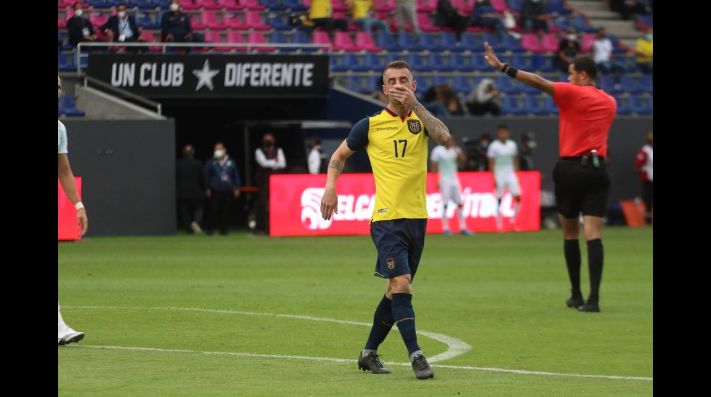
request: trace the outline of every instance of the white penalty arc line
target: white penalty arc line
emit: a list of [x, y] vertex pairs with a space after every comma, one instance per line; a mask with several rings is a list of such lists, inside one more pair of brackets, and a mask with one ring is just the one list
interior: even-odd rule
[[[257, 312], [217, 309], [178, 307], [136, 307], [114, 306], [63, 306], [67, 308], [90, 309], [142, 310], [158, 310], [177, 311], [245, 315], [297, 319], [311, 321], [371, 327], [372, 323], [359, 322], [329, 318], [300, 315]], [[447, 350], [428, 359], [429, 362], [434, 363], [454, 358], [463, 354], [470, 350], [471, 346], [459, 339], [446, 335], [438, 333], [418, 330], [417, 334], [427, 337], [447, 345]]]
[[[369, 327], [373, 324], [346, 320], [299, 315], [215, 309], [179, 307], [138, 307], [116, 306], [65, 306], [65, 308], [88, 309], [144, 310], [161, 310], [229, 314], [286, 318], [351, 325], [364, 326]], [[245, 357], [287, 359], [343, 363], [352, 363], [353, 359], [291, 355], [235, 352], [202, 351], [182, 349], [171, 349], [140, 347], [112, 346], [80, 345], [72, 348], [84, 347], [84, 348], [155, 352], [184, 353]], [[592, 378], [618, 380], [653, 381], [653, 377], [584, 374], [572, 373], [563, 373], [484, 367], [448, 365], [438, 364], [434, 367], [442, 368], [531, 375], [584, 378]], [[417, 331], [417, 333], [444, 343], [448, 346], [448, 350], [432, 357], [427, 360], [433, 363], [456, 357], [470, 350], [471, 346], [461, 340], [442, 334], [425, 331]], [[391, 365], [409, 367], [410, 363], [391, 363]]]
[[[355, 359], [347, 359], [324, 357], [274, 354], [268, 354], [236, 352], [202, 351], [183, 349], [172, 349], [122, 346], [82, 345], [64, 347], [70, 349], [84, 349], [86, 348], [95, 349], [149, 352], [178, 353], [185, 353], [211, 355], [241, 357], [247, 357], [277, 359], [304, 360], [322, 362], [349, 363], [354, 363]], [[606, 375], [594, 375], [571, 373], [559, 373], [540, 371], [535, 371], [495, 368], [466, 366], [444, 365], [432, 365], [437, 368], [442, 368], [468, 370], [491, 372], [508, 373], [527, 375], [538, 375], [564, 377], [589, 378], [596, 378], [618, 380], [652, 381], [654, 378], [642, 377]], [[388, 365], [409, 367], [410, 363], [389, 363]]]

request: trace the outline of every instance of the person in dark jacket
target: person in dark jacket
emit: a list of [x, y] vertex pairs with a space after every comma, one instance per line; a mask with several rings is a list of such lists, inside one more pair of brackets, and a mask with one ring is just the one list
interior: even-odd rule
[[453, 6], [450, 0], [439, 0], [436, 7], [435, 18], [436, 24], [440, 26], [452, 28], [455, 32], [456, 41], [460, 42], [462, 33], [466, 29], [469, 24], [469, 17]]
[[219, 142], [214, 145], [214, 157], [206, 162], [204, 169], [204, 177], [206, 188], [206, 196], [210, 200], [209, 211], [209, 221], [207, 231], [208, 235], [212, 234], [213, 229], [218, 228], [223, 236], [228, 233], [228, 225], [230, 217], [230, 210], [232, 198], [239, 198], [241, 182], [236, 163], [227, 155], [226, 149], [223, 143]]
[[[126, 4], [120, 2], [117, 6], [117, 14], [109, 17], [105, 24], [104, 24], [99, 28], [107, 34], [109, 41], [118, 42], [140, 42], [141, 31], [137, 25], [134, 16], [128, 14]], [[128, 49], [134, 52], [143, 52], [143, 49], [139, 47], [132, 47]]]
[[182, 156], [177, 162], [176, 186], [180, 219], [180, 226], [189, 234], [198, 233], [202, 233], [201, 225], [203, 217], [203, 193], [205, 190], [205, 186], [203, 178], [203, 167], [200, 161], [194, 158], [194, 149], [192, 145], [188, 144], [183, 149]]
[[164, 14], [161, 21], [161, 40], [165, 42], [189, 42], [193, 40], [193, 33], [190, 21], [190, 17], [186, 14], [180, 11], [180, 7], [177, 0], [173, 0], [170, 5], [170, 11]]
[[73, 5], [74, 14], [67, 22], [67, 28], [69, 36], [69, 41], [72, 46], [75, 47], [81, 42], [97, 42], [97, 37], [92, 25], [83, 9], [83, 5], [80, 1]]

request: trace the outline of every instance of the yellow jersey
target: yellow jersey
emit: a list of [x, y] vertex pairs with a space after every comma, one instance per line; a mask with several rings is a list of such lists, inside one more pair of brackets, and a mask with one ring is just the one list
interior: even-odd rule
[[640, 38], [636, 43], [636, 51], [640, 53], [644, 54], [644, 56], [637, 56], [637, 63], [652, 62], [653, 60], [653, 43], [652, 41]]
[[369, 10], [371, 9], [373, 3], [372, 0], [354, 0], [351, 10], [353, 19], [362, 19], [367, 18], [369, 14]]
[[330, 18], [332, 11], [332, 5], [331, 0], [312, 0], [309, 15], [310, 19]]
[[354, 125], [346, 141], [349, 148], [354, 151], [365, 148], [371, 164], [375, 181], [375, 203], [371, 222], [399, 219], [427, 219], [426, 198], [426, 183], [429, 137], [420, 118], [413, 112], [406, 116], [398, 116], [387, 108], [376, 115], [364, 118]]

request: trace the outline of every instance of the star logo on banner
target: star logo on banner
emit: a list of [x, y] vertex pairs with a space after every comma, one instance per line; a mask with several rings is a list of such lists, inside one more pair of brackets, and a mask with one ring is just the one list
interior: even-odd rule
[[212, 80], [215, 75], [219, 74], [219, 69], [210, 69], [209, 60], [206, 59], [202, 69], [194, 70], [193, 69], [193, 73], [199, 80], [195, 89], [197, 92], [201, 87], [206, 86], [212, 91], [213, 89], [213, 84]]

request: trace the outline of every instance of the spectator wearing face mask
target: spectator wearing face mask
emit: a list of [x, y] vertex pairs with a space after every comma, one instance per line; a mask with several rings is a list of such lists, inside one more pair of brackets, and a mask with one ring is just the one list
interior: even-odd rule
[[580, 52], [580, 46], [577, 39], [578, 39], [576, 32], [573, 28], [569, 28], [565, 37], [560, 40], [558, 50], [554, 59], [554, 66], [558, 68], [563, 73], [567, 74], [569, 66]]
[[209, 200], [209, 222], [206, 231], [208, 235], [212, 234], [213, 229], [218, 229], [222, 235], [228, 234], [228, 226], [230, 218], [230, 210], [232, 199], [240, 197], [240, 190], [241, 182], [239, 173], [235, 162], [227, 154], [225, 145], [219, 141], [214, 147], [213, 158], [207, 161], [204, 168], [204, 176], [206, 188], [206, 196]]
[[274, 135], [270, 133], [267, 133], [262, 137], [261, 146], [255, 150], [255, 158], [258, 165], [258, 173], [257, 177], [259, 188], [259, 203], [258, 201], [259, 212], [257, 222], [257, 229], [269, 234], [269, 177], [272, 173], [282, 170], [286, 167], [286, 161], [283, 150], [276, 146]]
[[[134, 16], [128, 14], [126, 3], [121, 3], [117, 5], [117, 14], [110, 17], [100, 29], [107, 34], [109, 41], [126, 43], [124, 42], [140, 42], [141, 31], [137, 25]], [[138, 47], [131, 47], [130, 50], [134, 52], [143, 52], [142, 48]]]
[[67, 22], [67, 28], [69, 35], [69, 41], [72, 46], [75, 47], [81, 42], [94, 42], [98, 39], [91, 23], [88, 19], [88, 15], [84, 10], [84, 5], [80, 2], [78, 2], [73, 5], [74, 14]]
[[172, 0], [169, 7], [170, 11], [164, 14], [161, 21], [161, 37], [163, 42], [188, 42], [193, 41], [193, 33], [190, 21], [190, 17], [186, 14], [180, 11], [180, 7], [177, 0]]

